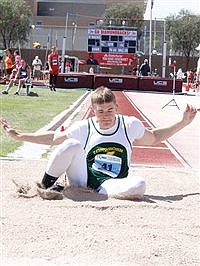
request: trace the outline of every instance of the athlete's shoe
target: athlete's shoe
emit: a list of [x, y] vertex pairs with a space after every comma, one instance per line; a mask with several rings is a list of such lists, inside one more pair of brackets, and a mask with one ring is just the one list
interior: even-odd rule
[[62, 200], [63, 198], [63, 194], [60, 192], [59, 192], [52, 190], [47, 189], [37, 188], [38, 195], [43, 199], [48, 200]]
[[62, 191], [64, 190], [64, 186], [58, 185], [59, 184], [54, 184], [54, 185], [47, 189], [44, 189], [40, 183], [37, 183], [38, 189], [37, 187], [37, 191], [40, 197], [47, 200], [62, 200], [64, 196], [63, 197]]
[[52, 86], [52, 90], [55, 91], [56, 91], [54, 83]]
[[6, 91], [2, 91], [2, 94], [8, 94], [8, 92]]
[[57, 184], [55, 184], [53, 185], [48, 189], [52, 191], [63, 192], [64, 188], [64, 186]]
[[[62, 185], [60, 185], [56, 183], [55, 184], [48, 188], [46, 189], [51, 190], [59, 192], [62, 192], [63, 191], [65, 187]], [[45, 189], [47, 188], [44, 187], [42, 183], [38, 182], [36, 182], [37, 187], [40, 188]]]

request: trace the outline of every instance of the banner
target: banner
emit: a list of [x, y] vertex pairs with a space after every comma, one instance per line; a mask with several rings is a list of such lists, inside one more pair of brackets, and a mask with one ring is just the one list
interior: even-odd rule
[[131, 66], [136, 67], [137, 63], [137, 62], [136, 58], [134, 54], [123, 54], [107, 53], [103, 53], [99, 52], [95, 53], [89, 53], [88, 51], [87, 56], [87, 63], [90, 64], [91, 64], [90, 58], [93, 58], [95, 63], [103, 66], [109, 66], [107, 65], [114, 66]]

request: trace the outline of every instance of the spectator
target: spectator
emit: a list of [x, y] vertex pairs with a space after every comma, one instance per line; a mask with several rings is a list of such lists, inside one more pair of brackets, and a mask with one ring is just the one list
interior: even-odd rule
[[185, 77], [185, 76], [181, 68], [179, 68], [176, 75], [176, 78], [179, 79], [183, 80]]
[[94, 74], [94, 70], [92, 66], [89, 68], [89, 73], [92, 74]]
[[4, 94], [8, 94], [8, 93], [10, 89], [13, 85], [18, 83], [18, 80], [16, 78], [18, 70], [17, 69], [13, 69], [9, 79], [9, 83], [6, 90], [1, 93]]
[[187, 85], [191, 87], [191, 86], [193, 79], [193, 73], [192, 69], [188, 69], [190, 70], [187, 70]]
[[158, 77], [159, 76], [158, 71], [155, 67], [153, 74], [152, 72], [152, 76], [154, 77]]
[[0, 55], [0, 79], [1, 79], [3, 74], [4, 68], [3, 55]]
[[148, 63], [148, 60], [146, 59], [145, 58], [144, 62], [140, 67], [140, 74], [143, 76], [148, 76], [150, 72], [150, 67]]
[[193, 71], [193, 81], [194, 83], [197, 79], [197, 68], [194, 68]]
[[65, 67], [65, 73], [66, 73], [70, 72], [72, 67], [72, 63], [71, 60], [67, 59], [66, 58]]
[[196, 92], [199, 96], [200, 92], [200, 43], [196, 49], [198, 52], [199, 50], [199, 58], [197, 64], [196, 79], [196, 84], [197, 84], [196, 88]]
[[139, 75], [138, 74], [138, 68], [136, 67], [134, 67], [132, 71], [132, 75], [135, 76]]
[[21, 65], [21, 57], [18, 50], [15, 50], [14, 53], [15, 60], [15, 64], [14, 65], [17, 70]]
[[99, 64], [97, 60], [95, 59], [94, 58], [94, 54], [93, 53], [89, 53], [89, 58], [87, 60], [87, 64], [92, 65], [98, 65]]
[[40, 80], [41, 78], [42, 71], [41, 73], [42, 67], [42, 62], [39, 57], [40, 56], [35, 56], [35, 58], [32, 63], [33, 69], [33, 78], [37, 80]]
[[8, 80], [9, 80], [10, 76], [12, 72], [13, 66], [12, 58], [12, 54], [11, 49], [6, 49], [5, 51], [4, 49], [5, 55], [4, 63], [5, 67], [5, 75], [6, 73], [5, 79]]
[[49, 79], [49, 87], [51, 91], [56, 91], [55, 87], [56, 87], [58, 72], [59, 74], [59, 58], [58, 54], [57, 49], [54, 45], [51, 50], [51, 52], [48, 57], [49, 73], [50, 74]]

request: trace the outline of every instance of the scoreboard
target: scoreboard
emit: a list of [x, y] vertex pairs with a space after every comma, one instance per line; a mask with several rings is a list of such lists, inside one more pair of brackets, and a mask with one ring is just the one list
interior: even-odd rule
[[88, 52], [92, 52], [93, 53], [97, 52], [106, 53], [114, 53], [127, 54], [131, 54], [129, 53], [135, 54], [137, 50], [137, 31], [129, 30], [119, 30], [105, 29], [101, 29], [89, 28], [88, 31]]

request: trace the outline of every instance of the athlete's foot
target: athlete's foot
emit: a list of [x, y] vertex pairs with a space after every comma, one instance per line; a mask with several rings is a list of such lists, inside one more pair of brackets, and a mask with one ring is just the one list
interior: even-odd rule
[[63, 194], [60, 192], [54, 190], [44, 189], [38, 187], [37, 190], [38, 194], [42, 199], [49, 200], [62, 200], [63, 198]]
[[57, 184], [55, 184], [50, 187], [46, 189], [44, 187], [41, 183], [36, 183], [37, 187], [37, 191], [39, 196], [44, 199], [49, 200], [61, 200], [63, 199], [63, 195], [62, 193], [64, 189], [64, 186]]

